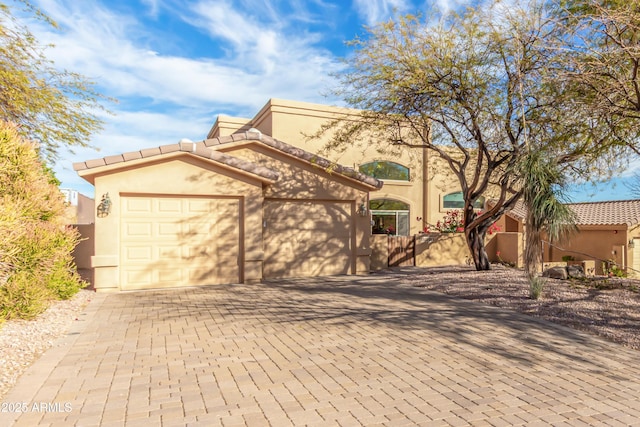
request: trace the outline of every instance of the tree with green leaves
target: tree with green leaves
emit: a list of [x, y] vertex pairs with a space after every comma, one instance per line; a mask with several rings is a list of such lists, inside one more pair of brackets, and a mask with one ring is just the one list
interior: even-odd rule
[[[102, 122], [95, 113], [103, 108], [100, 102], [104, 98], [94, 89], [94, 84], [79, 74], [64, 70], [58, 70], [46, 56], [44, 50], [39, 42], [29, 30], [14, 14], [15, 8], [0, 2], [0, 119], [8, 123], [14, 123], [22, 136], [39, 143], [41, 155], [50, 162], [56, 160], [60, 148], [88, 146], [91, 135], [102, 127]], [[21, 2], [25, 10], [55, 27], [55, 23], [26, 0]]]
[[[604, 160], [606, 153], [610, 153], [611, 139], [592, 139], [594, 125], [588, 111], [574, 102], [570, 87], [558, 78], [557, 70], [564, 69], [563, 33], [544, 5], [533, 1], [520, 6], [508, 7], [497, 1], [483, 8], [469, 9], [460, 14], [451, 13], [424, 20], [414, 16], [408, 16], [370, 28], [366, 36], [352, 41], [353, 53], [348, 59], [346, 71], [339, 76], [341, 84], [336, 92], [351, 106], [361, 111], [359, 120], [336, 120], [320, 131], [332, 130], [334, 136], [328, 148], [338, 147], [364, 140], [410, 148], [415, 147], [428, 150], [442, 160], [457, 179], [464, 197], [464, 223], [467, 242], [477, 270], [488, 270], [490, 266], [484, 247], [484, 238], [490, 226], [520, 199], [525, 184], [518, 168], [531, 150], [552, 154], [564, 172], [589, 176], [612, 166]], [[481, 213], [474, 209], [475, 202], [482, 196], [490, 196], [494, 202]]]
[[589, 108], [595, 120], [607, 125], [594, 128], [594, 138], [609, 138], [609, 132], [622, 144], [628, 145], [636, 154], [640, 154], [640, 128], [637, 123], [640, 118], [640, 0], [556, 0], [552, 3], [554, 16], [564, 32], [564, 42], [567, 46], [565, 58], [566, 65], [561, 74], [563, 78], [572, 88], [576, 101], [581, 103], [583, 108]]

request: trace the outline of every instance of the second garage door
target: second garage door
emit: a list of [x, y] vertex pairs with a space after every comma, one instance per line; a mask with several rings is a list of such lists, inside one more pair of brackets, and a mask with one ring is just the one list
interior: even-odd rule
[[354, 261], [352, 246], [351, 202], [294, 201], [268, 200], [265, 204], [264, 216], [265, 224], [264, 235], [265, 243], [264, 278], [294, 277], [345, 274], [352, 272], [352, 265]]
[[239, 266], [240, 242], [239, 200], [234, 198], [196, 197], [170, 197], [139, 195], [121, 197], [121, 242], [120, 271], [121, 289], [141, 289], [240, 282]]

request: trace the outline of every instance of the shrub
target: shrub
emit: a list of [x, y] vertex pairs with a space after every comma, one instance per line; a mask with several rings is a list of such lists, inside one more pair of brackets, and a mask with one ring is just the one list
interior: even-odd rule
[[464, 220], [462, 217], [462, 212], [455, 210], [448, 210], [446, 214], [442, 221], [438, 221], [436, 224], [436, 230], [443, 233], [464, 232]]
[[544, 278], [537, 276], [529, 278], [529, 292], [530, 298], [536, 300], [541, 298], [544, 286], [546, 282]]
[[0, 314], [2, 318], [8, 320], [16, 318], [23, 319], [32, 319], [45, 310], [48, 306], [49, 302], [53, 297], [51, 290], [33, 283], [33, 275], [27, 271], [18, 271], [12, 275], [4, 286], [0, 290]]
[[50, 171], [40, 161], [36, 147], [20, 138], [12, 127], [0, 124], [0, 267], [0, 317], [4, 319], [15, 318], [31, 318], [44, 310], [52, 299], [68, 299], [84, 286], [74, 268], [72, 252], [79, 240], [78, 232], [63, 225], [65, 207], [63, 198]]

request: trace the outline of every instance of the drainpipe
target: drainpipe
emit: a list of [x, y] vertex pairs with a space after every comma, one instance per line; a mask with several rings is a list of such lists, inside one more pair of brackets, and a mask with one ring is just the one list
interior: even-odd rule
[[[422, 212], [423, 224], [420, 223], [420, 232], [423, 228], [424, 223], [431, 223], [429, 197], [429, 175], [428, 171], [429, 163], [429, 153], [427, 148], [423, 147], [422, 150], [422, 189], [423, 187], [422, 196]], [[431, 133], [430, 129], [425, 129], [427, 136], [427, 142], [431, 142]]]

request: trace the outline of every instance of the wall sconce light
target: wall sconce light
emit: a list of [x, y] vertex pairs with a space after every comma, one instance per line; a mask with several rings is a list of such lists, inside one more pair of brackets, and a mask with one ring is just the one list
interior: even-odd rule
[[628, 247], [632, 249], [635, 247], [634, 239], [630, 239], [628, 243]]
[[100, 219], [101, 218], [108, 216], [111, 210], [112, 203], [107, 192], [107, 193], [103, 194], [101, 200], [101, 201], [97, 207], [97, 215]]
[[361, 203], [356, 211], [358, 215], [362, 217], [366, 217], [368, 213], [368, 210], [365, 204], [363, 203]]

